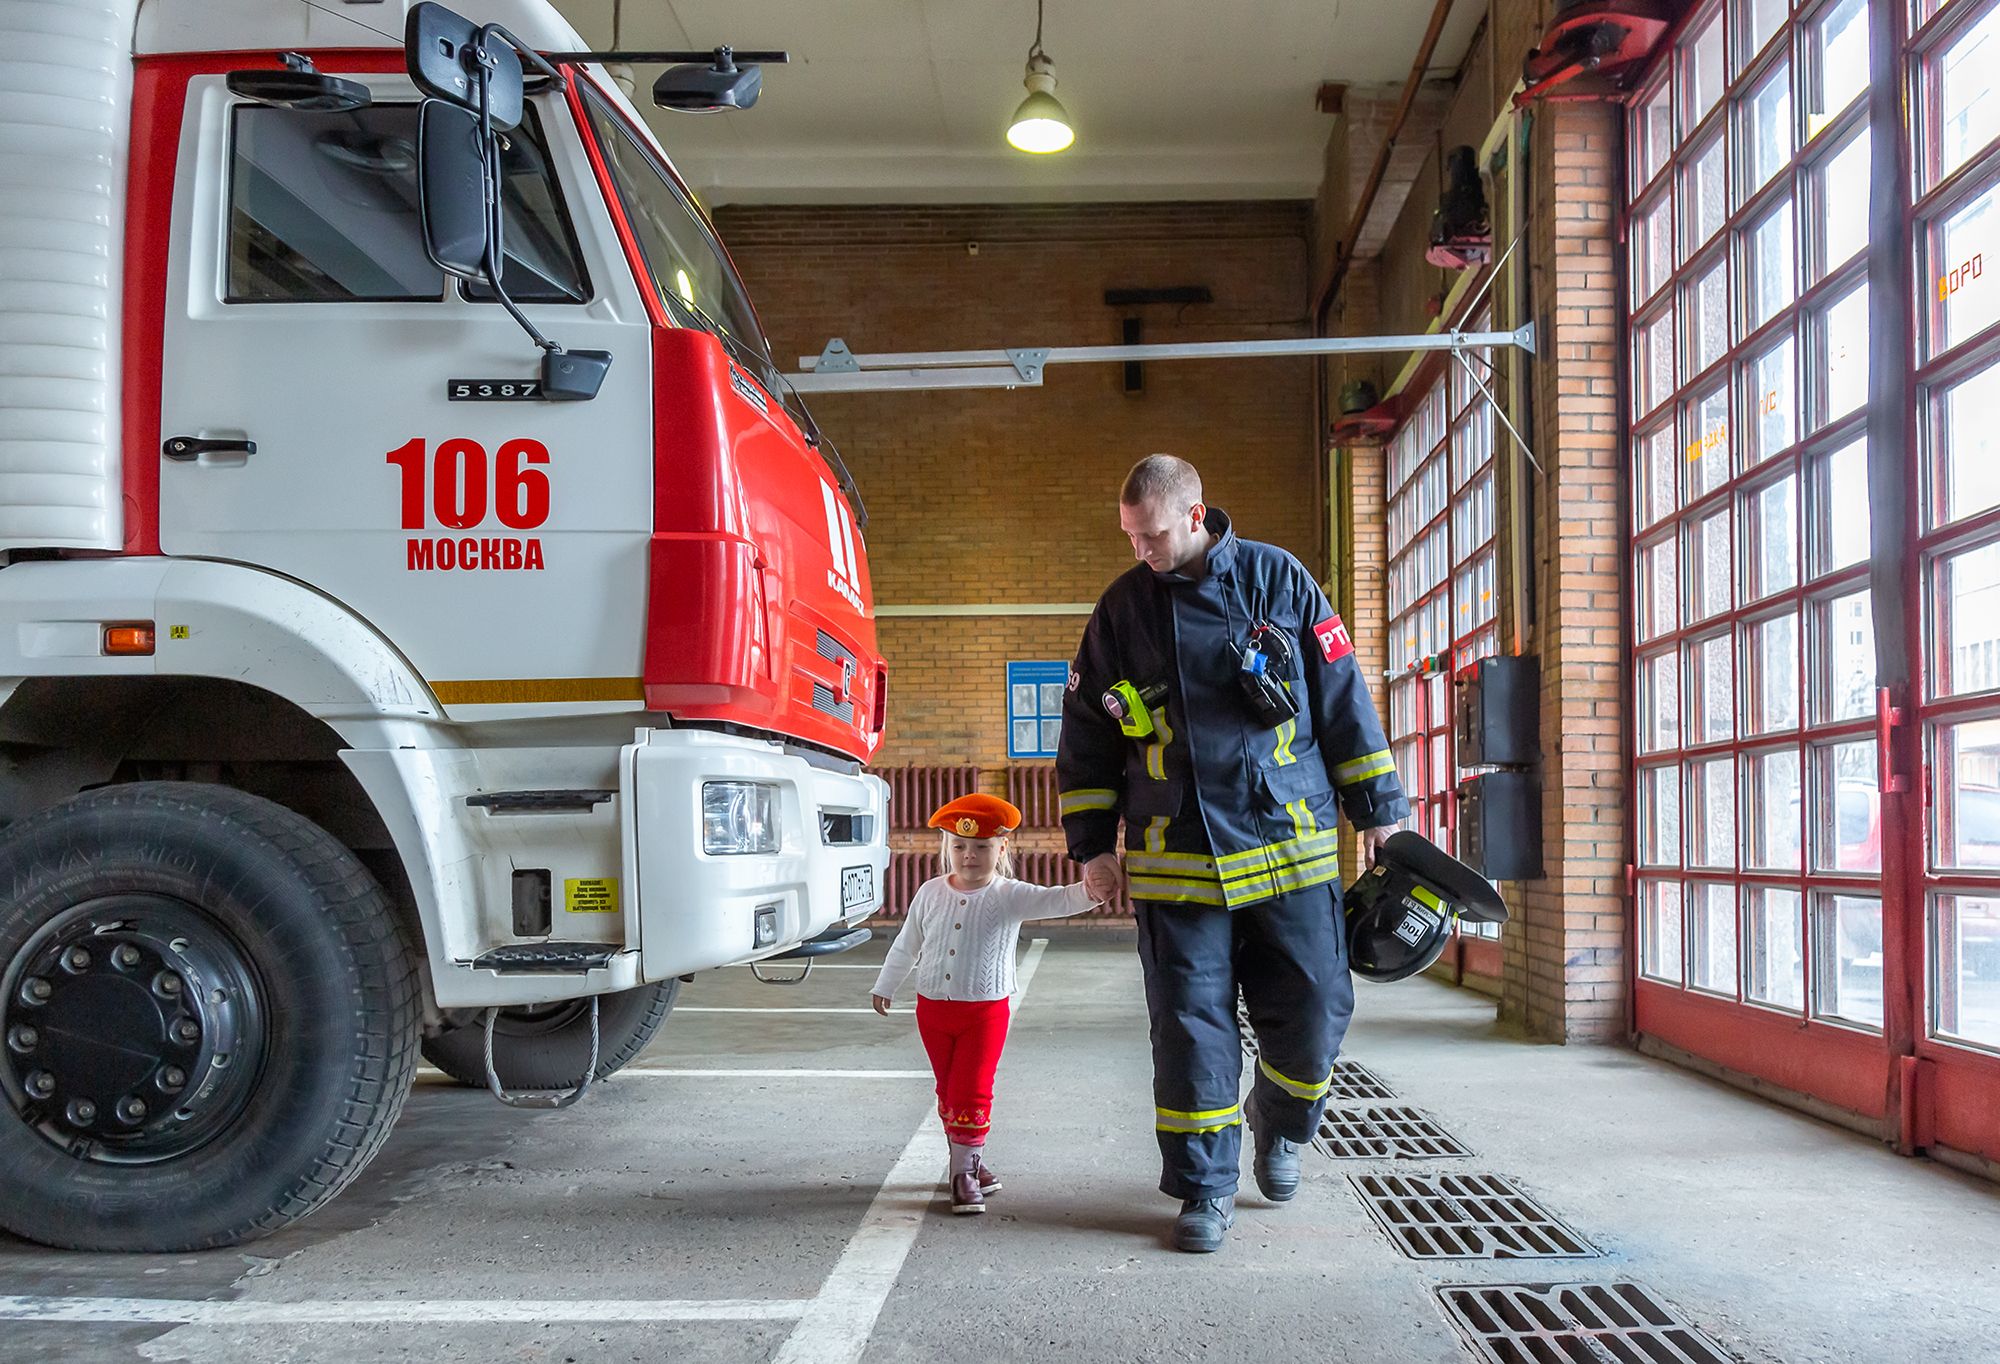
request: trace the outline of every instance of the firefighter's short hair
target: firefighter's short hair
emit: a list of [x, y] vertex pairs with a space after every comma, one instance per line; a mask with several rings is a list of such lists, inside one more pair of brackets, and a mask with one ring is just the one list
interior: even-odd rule
[[1169, 454], [1157, 453], [1142, 458], [1130, 470], [1121, 489], [1120, 501], [1123, 505], [1136, 507], [1158, 502], [1164, 503], [1176, 514], [1204, 501], [1201, 479], [1195, 467], [1184, 459]]

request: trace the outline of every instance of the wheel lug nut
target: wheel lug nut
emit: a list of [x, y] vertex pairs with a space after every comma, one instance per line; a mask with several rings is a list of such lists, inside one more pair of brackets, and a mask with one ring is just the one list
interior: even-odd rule
[[97, 1106], [89, 1099], [77, 1099], [68, 1104], [67, 1113], [70, 1122], [76, 1126], [87, 1126], [94, 1122], [97, 1115]]
[[159, 1082], [162, 1088], [170, 1092], [180, 1090], [186, 1083], [187, 1077], [185, 1071], [179, 1067], [169, 1066], [162, 1070], [159, 1077]]
[[122, 944], [114, 950], [113, 959], [117, 966], [128, 969], [138, 965], [141, 960], [141, 954], [137, 948], [129, 944]]
[[56, 1085], [53, 1075], [45, 1071], [37, 1071], [30, 1074], [25, 1083], [25, 1090], [35, 1099], [46, 1099], [54, 1093]]
[[153, 987], [158, 994], [168, 997], [175, 997], [182, 993], [183, 983], [179, 975], [170, 971], [162, 971], [154, 978]]
[[39, 1030], [29, 1025], [18, 1025], [9, 1034], [9, 1045], [16, 1051], [22, 1053], [31, 1052], [39, 1043]]
[[88, 970], [92, 963], [92, 958], [87, 949], [79, 946], [69, 949], [64, 955], [63, 959], [65, 967], [73, 972], [82, 972]]
[[22, 995], [26, 1002], [33, 1004], [45, 1003], [53, 996], [53, 987], [48, 980], [38, 977], [30, 977], [23, 984]]
[[120, 1101], [117, 1107], [118, 1116], [127, 1123], [138, 1123], [146, 1116], [147, 1108], [144, 1102], [136, 1097], [128, 1097]]
[[199, 1040], [201, 1034], [198, 1025], [191, 1020], [183, 1018], [173, 1025], [173, 1035], [176, 1040], [185, 1044], [191, 1044]]

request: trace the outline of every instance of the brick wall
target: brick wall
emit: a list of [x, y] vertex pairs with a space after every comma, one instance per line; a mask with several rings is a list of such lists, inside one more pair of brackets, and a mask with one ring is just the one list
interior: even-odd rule
[[[879, 605], [1090, 602], [1132, 559], [1117, 522], [1116, 490], [1135, 459], [1162, 449], [1190, 459], [1202, 470], [1210, 501], [1228, 510], [1244, 534], [1284, 545], [1324, 572], [1325, 496], [1314, 447], [1312, 362], [1301, 359], [1151, 363], [1141, 394], [1123, 393], [1119, 365], [1052, 367], [1041, 389], [815, 396], [812, 410], [851, 467], [870, 507], [867, 547]], [[1106, 288], [1206, 284], [1212, 305], [1140, 307], [1144, 341], [1270, 338], [1306, 335], [1309, 206], [1301, 202], [912, 207], [737, 207], [720, 210], [717, 224], [747, 282], [782, 368], [839, 335], [857, 352], [1117, 343], [1124, 311], [1104, 305]], [[886, 617], [879, 632], [891, 669], [891, 721], [880, 763], [977, 763], [997, 791], [1007, 762], [1002, 683], [1007, 659], [1071, 657], [1083, 616]]]

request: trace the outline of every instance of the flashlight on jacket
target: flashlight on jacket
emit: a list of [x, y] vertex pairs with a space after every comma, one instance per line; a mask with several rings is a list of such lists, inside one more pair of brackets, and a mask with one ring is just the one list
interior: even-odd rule
[[1101, 695], [1101, 703], [1107, 714], [1118, 723], [1123, 734], [1133, 739], [1144, 739], [1154, 734], [1155, 727], [1151, 711], [1165, 700], [1167, 690], [1164, 684], [1156, 683], [1142, 689], [1128, 680], [1120, 680]]

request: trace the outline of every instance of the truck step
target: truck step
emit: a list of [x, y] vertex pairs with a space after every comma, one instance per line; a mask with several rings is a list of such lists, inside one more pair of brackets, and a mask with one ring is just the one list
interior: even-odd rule
[[496, 948], [475, 959], [472, 964], [475, 968], [504, 973], [583, 973], [606, 966], [621, 949], [618, 945], [593, 942], [546, 941], [533, 943], [513, 944]]
[[467, 806], [486, 809], [490, 813], [547, 814], [588, 813], [598, 805], [611, 800], [617, 793], [613, 789], [547, 789], [483, 793], [466, 797]]

